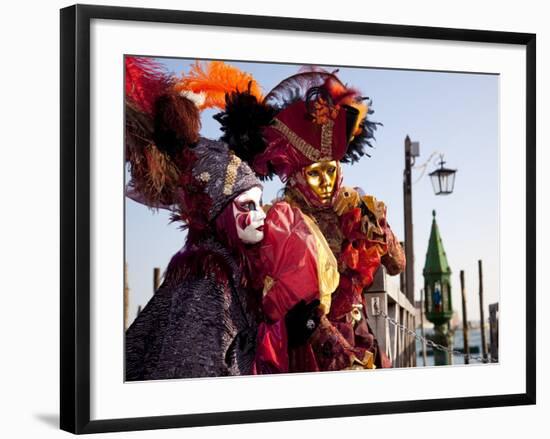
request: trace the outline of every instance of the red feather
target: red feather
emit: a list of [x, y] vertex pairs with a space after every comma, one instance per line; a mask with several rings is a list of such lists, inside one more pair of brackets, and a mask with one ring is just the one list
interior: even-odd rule
[[158, 97], [169, 89], [172, 84], [172, 80], [160, 64], [151, 58], [126, 56], [125, 60], [126, 74], [126, 82], [125, 86], [127, 99], [131, 100], [140, 110], [150, 115], [152, 114], [155, 102]]

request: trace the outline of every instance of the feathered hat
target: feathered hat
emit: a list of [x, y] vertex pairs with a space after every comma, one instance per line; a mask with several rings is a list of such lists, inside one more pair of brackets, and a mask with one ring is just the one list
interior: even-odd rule
[[334, 72], [310, 68], [283, 80], [263, 98], [259, 98], [247, 89], [227, 94], [225, 110], [214, 117], [222, 124], [223, 138], [239, 156], [248, 161], [260, 176], [271, 178], [275, 173], [284, 182], [303, 167], [322, 160], [334, 160], [346, 163], [353, 163], [366, 154], [365, 147], [372, 147], [373, 134], [378, 124], [369, 120], [367, 116], [373, 113], [368, 99], [361, 96], [358, 91], [343, 84]]
[[[261, 185], [251, 168], [231, 151], [225, 143], [206, 139], [200, 137], [200, 110], [216, 104], [217, 94], [221, 93], [225, 96], [226, 91], [212, 88], [201, 87], [189, 80], [200, 72], [200, 65], [196, 65], [189, 78], [178, 79], [170, 76], [152, 58], [126, 57], [126, 160], [129, 164], [131, 178], [127, 190], [128, 196], [152, 208], [167, 208], [174, 212], [173, 219], [181, 221], [187, 226], [198, 230], [208, 228], [220, 212], [235, 196], [252, 187]], [[224, 68], [225, 87], [230, 87], [229, 70]]]

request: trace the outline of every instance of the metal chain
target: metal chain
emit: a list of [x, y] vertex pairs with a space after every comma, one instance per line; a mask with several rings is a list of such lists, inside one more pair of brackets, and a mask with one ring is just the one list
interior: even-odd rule
[[485, 359], [481, 356], [477, 356], [464, 353], [460, 352], [461, 351], [451, 349], [439, 344], [420, 335], [401, 324], [391, 317], [386, 314], [382, 311], [379, 311], [379, 315], [383, 317], [390, 323], [405, 332], [419, 341], [426, 344], [426, 346], [458, 356], [465, 357], [469, 358], [469, 360], [477, 361], [482, 363], [489, 362], [489, 358]]

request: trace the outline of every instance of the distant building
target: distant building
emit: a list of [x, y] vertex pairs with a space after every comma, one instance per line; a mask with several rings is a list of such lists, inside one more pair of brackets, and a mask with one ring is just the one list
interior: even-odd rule
[[450, 321], [450, 328], [453, 330], [455, 330], [462, 327], [462, 321], [457, 311], [453, 311], [453, 313], [452, 317]]

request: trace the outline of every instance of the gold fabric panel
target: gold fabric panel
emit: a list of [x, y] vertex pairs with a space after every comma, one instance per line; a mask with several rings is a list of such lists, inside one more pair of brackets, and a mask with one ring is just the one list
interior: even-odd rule
[[317, 253], [317, 267], [319, 287], [319, 292], [320, 308], [325, 315], [330, 311], [331, 301], [331, 296], [338, 286], [340, 281], [337, 262], [335, 257], [330, 248], [325, 238], [317, 225], [309, 216], [304, 214], [305, 221], [316, 241]]

